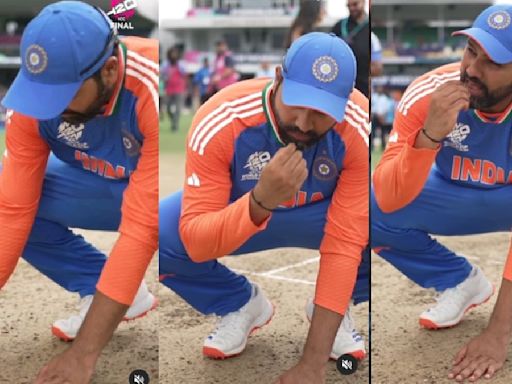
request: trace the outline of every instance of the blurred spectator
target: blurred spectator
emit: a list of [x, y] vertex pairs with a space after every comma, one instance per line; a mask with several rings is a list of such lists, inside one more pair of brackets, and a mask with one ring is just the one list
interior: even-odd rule
[[165, 86], [165, 82], [162, 75], [160, 75], [159, 78], [159, 116], [160, 120], [162, 120], [164, 116], [164, 111], [166, 100]]
[[370, 75], [373, 76], [379, 76], [383, 73], [382, 56], [382, 47], [380, 41], [376, 35], [371, 31], [371, 52]]
[[380, 135], [380, 145], [382, 150], [384, 150], [387, 142], [387, 139], [391, 130], [394, 118], [394, 114], [396, 106], [396, 101], [386, 93], [383, 86], [379, 84], [372, 93], [371, 102], [372, 125], [371, 144], [371, 150], [373, 150], [375, 136], [378, 132]]
[[203, 65], [200, 70], [196, 72], [193, 79], [195, 100], [199, 99], [199, 104], [203, 104], [209, 97], [208, 93], [208, 89], [210, 82], [211, 75], [210, 70], [209, 61], [208, 57], [204, 57], [203, 61]]
[[235, 64], [231, 53], [229, 50], [226, 42], [221, 40], [216, 43], [216, 57], [214, 63], [213, 75], [209, 87], [209, 96], [210, 96], [229, 85], [234, 83], [239, 80], [239, 76], [235, 69]]
[[300, 4], [300, 9], [289, 30], [285, 43], [285, 49], [289, 48], [292, 42], [302, 35], [315, 31], [322, 21], [326, 14], [325, 5], [323, 0], [302, 0]]
[[[0, 104], [0, 130], [2, 130], [5, 128], [6, 116], [7, 110], [4, 106]], [[0, 84], [0, 99], [1, 101], [4, 97], [6, 93], [8, 88]]]
[[347, 0], [347, 5], [349, 12], [349, 17], [341, 20], [336, 23], [331, 31], [343, 39], [352, 49], [357, 61], [357, 75], [355, 87], [366, 96], [369, 96], [370, 57], [369, 43], [370, 37], [370, 29], [368, 16], [365, 11], [365, 0]]
[[263, 77], [268, 77], [273, 78], [275, 74], [275, 69], [270, 67], [270, 65], [268, 61], [262, 61], [260, 64], [260, 69], [256, 72], [255, 76], [256, 78]]
[[186, 82], [187, 76], [183, 65], [180, 60], [180, 50], [176, 47], [171, 47], [167, 53], [167, 63], [162, 67], [163, 78], [165, 83], [166, 103], [166, 108], [171, 120], [171, 131], [177, 131], [179, 127], [179, 123], [181, 111], [183, 104], [186, 87]]

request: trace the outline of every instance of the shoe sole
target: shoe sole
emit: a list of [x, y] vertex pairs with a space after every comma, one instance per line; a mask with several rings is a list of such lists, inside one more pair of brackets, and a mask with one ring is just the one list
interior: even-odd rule
[[[71, 342], [77, 337], [68, 335], [63, 331], [59, 328], [55, 326], [52, 326], [51, 329], [52, 334], [61, 340], [65, 342]], [[151, 311], [158, 307], [159, 303], [159, 299], [155, 297], [153, 301], [152, 306], [147, 310], [134, 317], [129, 318], [125, 317], [123, 317], [122, 322], [130, 322], [141, 318], [144, 317]]]
[[494, 295], [495, 291], [495, 287], [496, 286], [492, 285], [492, 291], [489, 296], [482, 301], [478, 303], [474, 303], [469, 306], [464, 311], [460, 318], [453, 323], [438, 324], [429, 319], [419, 317], [419, 323], [420, 327], [430, 330], [448, 329], [456, 326], [462, 322], [464, 316], [472, 309], [476, 307], [484, 304], [489, 301], [492, 296]]
[[202, 351], [204, 356], [212, 359], [219, 360], [223, 360], [234, 357], [238, 356], [245, 350], [247, 343], [249, 337], [257, 331], [270, 323], [275, 313], [275, 309], [274, 305], [270, 302], [272, 309], [271, 314], [267, 321], [263, 324], [258, 326], [253, 327], [249, 333], [240, 351], [233, 353], [225, 353], [220, 350], [216, 348], [210, 347], [203, 347]]

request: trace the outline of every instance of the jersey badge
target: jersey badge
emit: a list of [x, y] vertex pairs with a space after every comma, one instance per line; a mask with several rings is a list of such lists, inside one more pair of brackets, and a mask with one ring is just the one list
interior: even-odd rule
[[470, 151], [468, 145], [464, 145], [462, 142], [467, 138], [471, 131], [469, 126], [465, 124], [461, 123], [457, 123], [455, 127], [450, 134], [446, 137], [448, 141], [444, 140], [444, 145], [454, 148], [459, 151], [464, 152]]
[[241, 181], [254, 180], [259, 180], [262, 171], [265, 165], [267, 165], [271, 158], [271, 154], [267, 151], [263, 152], [264, 151], [257, 151], [250, 155], [247, 160], [246, 164], [243, 168], [248, 170], [248, 173], [242, 175]]
[[89, 147], [88, 143], [80, 142], [85, 126], [84, 124], [75, 125], [64, 121], [62, 121], [58, 128], [58, 133], [57, 138], [65, 141], [67, 145], [68, 145], [74, 148], [81, 149], [88, 149]]

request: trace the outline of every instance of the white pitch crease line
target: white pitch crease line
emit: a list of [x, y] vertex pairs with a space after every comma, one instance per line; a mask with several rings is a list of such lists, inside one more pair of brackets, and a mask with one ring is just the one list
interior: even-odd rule
[[274, 274], [288, 270], [293, 268], [302, 266], [313, 263], [319, 261], [320, 257], [315, 257], [297, 263], [288, 265], [286, 266], [260, 273], [264, 276], [274, 275]]
[[233, 269], [233, 271], [240, 274], [251, 275], [255, 276], [268, 278], [277, 280], [281, 280], [290, 282], [303, 284], [308, 285], [315, 285], [316, 283], [311, 281], [299, 279], [291, 278], [283, 276], [277, 275], [269, 275], [265, 273], [247, 271], [243, 270]]

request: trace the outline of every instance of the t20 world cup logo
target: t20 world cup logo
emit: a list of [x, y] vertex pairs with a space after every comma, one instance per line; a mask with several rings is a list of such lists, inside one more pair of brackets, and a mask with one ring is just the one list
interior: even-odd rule
[[126, 21], [132, 18], [135, 14], [135, 10], [137, 7], [137, 0], [111, 0], [111, 10], [106, 14], [117, 21]]

